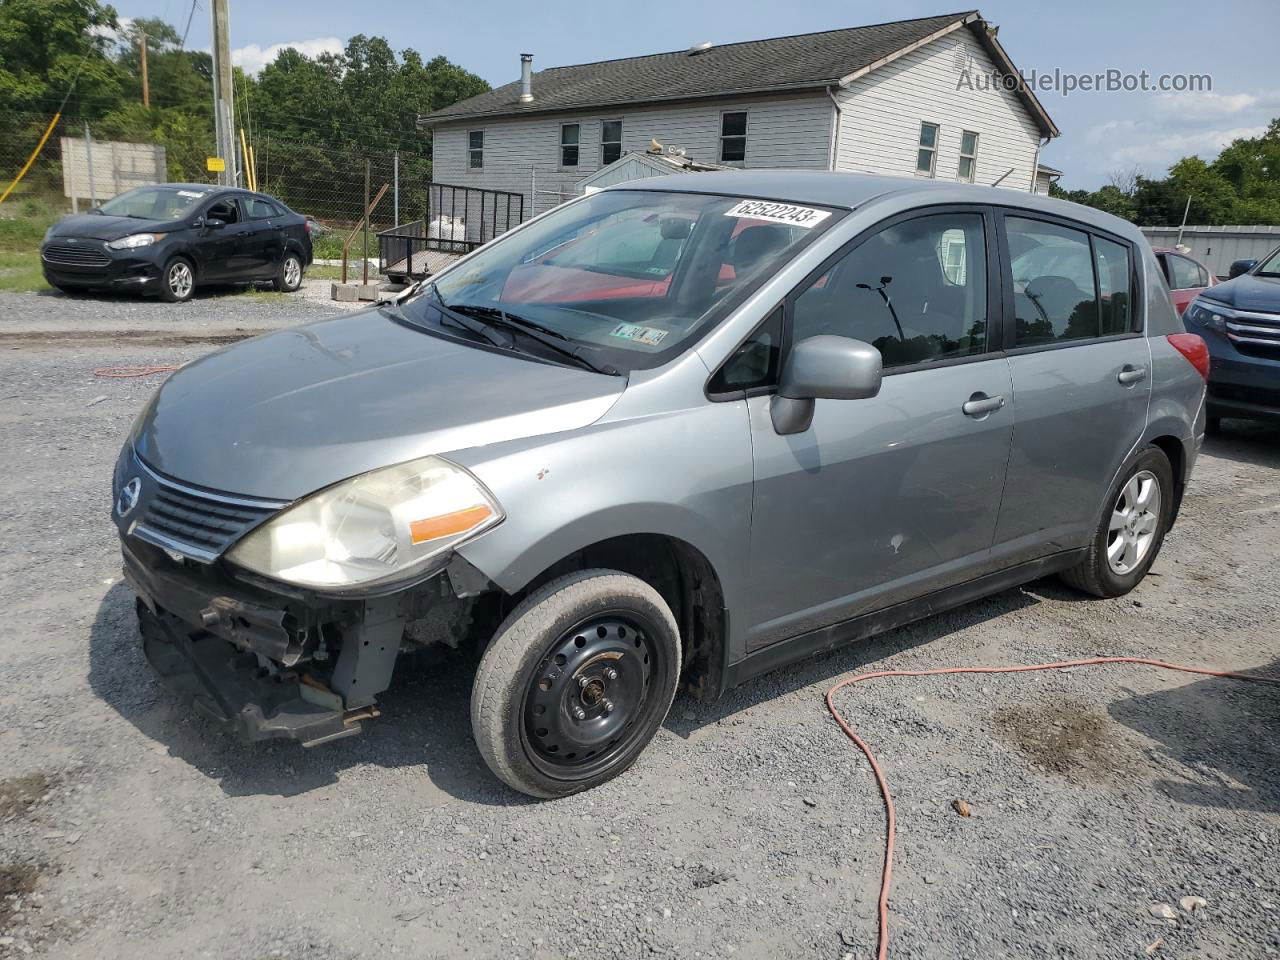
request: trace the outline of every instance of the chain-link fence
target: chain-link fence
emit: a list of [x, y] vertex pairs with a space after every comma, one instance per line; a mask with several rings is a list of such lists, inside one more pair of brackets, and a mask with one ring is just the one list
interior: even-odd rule
[[[401, 154], [394, 150], [290, 140], [259, 130], [250, 139], [258, 190], [278, 197], [292, 208], [331, 228], [330, 233], [342, 236], [359, 222], [365, 205], [366, 171], [370, 201], [385, 184], [388, 189], [370, 218], [371, 232], [421, 218], [426, 207], [430, 162], [426, 156]], [[124, 190], [140, 181], [136, 160], [129, 159], [130, 170], [105, 170], [101, 167], [126, 163], [120, 157], [146, 156], [156, 151], [103, 149], [106, 142], [164, 146], [163, 179], [174, 182], [215, 183], [217, 175], [206, 170], [206, 159], [214, 154], [212, 129], [157, 130], [145, 135], [76, 117], [62, 116], [36, 159], [0, 209], [0, 217], [53, 217], [73, 210], [73, 201], [64, 182], [63, 139], [76, 142], [66, 163], [83, 166], [87, 155], [96, 166], [91, 177], [72, 177], [72, 190], [85, 194], [75, 200], [79, 210], [110, 198], [112, 183]], [[9, 114], [7, 136], [0, 139], [0, 191], [18, 175], [52, 120], [52, 115]], [[91, 151], [81, 146], [88, 127], [88, 141], [96, 145]]]

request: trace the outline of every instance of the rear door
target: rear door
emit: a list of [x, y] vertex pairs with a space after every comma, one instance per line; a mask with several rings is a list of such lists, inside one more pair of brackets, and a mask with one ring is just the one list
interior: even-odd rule
[[[773, 428], [768, 388], [748, 397], [755, 472], [750, 555], [749, 646], [752, 650], [974, 577], [990, 556], [1013, 427], [1010, 373], [999, 339], [1000, 289], [994, 263], [994, 221], [990, 211], [980, 207], [948, 207], [902, 216], [864, 235], [822, 267], [787, 300], [788, 344], [825, 333], [864, 340], [882, 351], [885, 375], [880, 395], [866, 400], [817, 400], [809, 429], [781, 436]], [[749, 382], [726, 368], [741, 359], [748, 371], [767, 368], [770, 345], [762, 339], [758, 348], [749, 342], [725, 366], [732, 385]], [[756, 338], [773, 339], [766, 324]]]
[[251, 259], [253, 264], [246, 268], [255, 270], [258, 276], [272, 276], [283, 258], [286, 235], [284, 214], [274, 203], [260, 197], [247, 197], [244, 202], [248, 215], [249, 223], [253, 226]]
[[1009, 211], [1001, 214], [1000, 239], [1006, 317], [1005, 342], [1013, 383], [1014, 428], [1007, 477], [996, 532], [995, 556], [1002, 562], [1018, 562], [1085, 545], [1091, 536], [1105, 495], [1115, 475], [1144, 430], [1149, 402], [1151, 357], [1148, 344], [1136, 321], [1137, 290], [1136, 253], [1130, 243], [1073, 222]]

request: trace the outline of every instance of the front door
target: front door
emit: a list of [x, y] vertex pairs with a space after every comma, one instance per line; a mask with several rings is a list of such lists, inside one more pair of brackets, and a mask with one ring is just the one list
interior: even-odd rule
[[900, 218], [857, 240], [820, 269], [787, 303], [790, 343], [825, 333], [868, 341], [882, 352], [885, 375], [879, 396], [865, 400], [818, 400], [809, 430], [780, 436], [772, 426], [769, 395], [748, 400], [755, 466], [747, 646], [751, 650], [967, 579], [987, 562], [997, 519], [1012, 434], [1012, 390], [1008, 362], [999, 350], [999, 287], [993, 269], [993, 217], [981, 208], [957, 208], [924, 216]]
[[1014, 433], [1004, 500], [997, 529], [997, 554], [1013, 563], [1086, 545], [1093, 533], [1106, 493], [1126, 457], [1144, 432], [1150, 393], [1150, 349], [1144, 334], [1135, 330], [1134, 251], [1127, 243], [1066, 222], [1010, 215], [1003, 217], [1003, 240], [1010, 269], [1004, 280], [1006, 309], [1015, 319], [1006, 332], [1014, 390]]

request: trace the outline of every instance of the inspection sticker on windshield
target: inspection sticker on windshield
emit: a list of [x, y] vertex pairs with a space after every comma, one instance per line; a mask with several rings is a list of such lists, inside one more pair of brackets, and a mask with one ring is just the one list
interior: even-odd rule
[[830, 216], [829, 211], [778, 202], [755, 200], [744, 200], [726, 212], [725, 216], [762, 220], [810, 229]]
[[667, 335], [669, 331], [662, 329], [623, 323], [611, 330], [612, 336], [649, 346], [658, 346]]

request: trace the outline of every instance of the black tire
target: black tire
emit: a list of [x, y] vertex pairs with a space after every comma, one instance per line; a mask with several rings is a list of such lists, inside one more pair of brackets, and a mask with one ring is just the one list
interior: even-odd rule
[[160, 276], [160, 295], [163, 300], [172, 303], [189, 301], [195, 292], [195, 271], [190, 261], [183, 257], [174, 257], [165, 264]]
[[276, 276], [273, 281], [273, 287], [278, 292], [295, 292], [301, 285], [304, 270], [301, 258], [295, 252], [286, 252], [279, 265]]
[[[1077, 590], [1100, 597], [1113, 598], [1127, 594], [1143, 579], [1158, 555], [1172, 516], [1175, 490], [1171, 465], [1165, 453], [1155, 446], [1148, 446], [1122, 475], [1108, 493], [1095, 534], [1084, 560], [1077, 566], [1060, 574], [1061, 580]], [[1159, 500], [1153, 509], [1132, 517], [1134, 533], [1143, 527], [1143, 516], [1149, 516], [1154, 524], [1150, 538], [1135, 556], [1136, 561], [1130, 569], [1116, 569], [1109, 557], [1109, 547], [1118, 543], [1129, 530], [1127, 522], [1113, 531], [1113, 517], [1123, 517], [1126, 501], [1134, 498], [1126, 493], [1135, 477], [1140, 489], [1149, 477], [1156, 483]]]
[[593, 569], [564, 576], [532, 592], [504, 621], [483, 656], [472, 688], [471, 717], [474, 737], [481, 754], [494, 774], [515, 790], [540, 798], [561, 797], [597, 786], [626, 770], [650, 741], [670, 708], [680, 673], [681, 651], [677, 622], [657, 590], [635, 577], [612, 570]]

